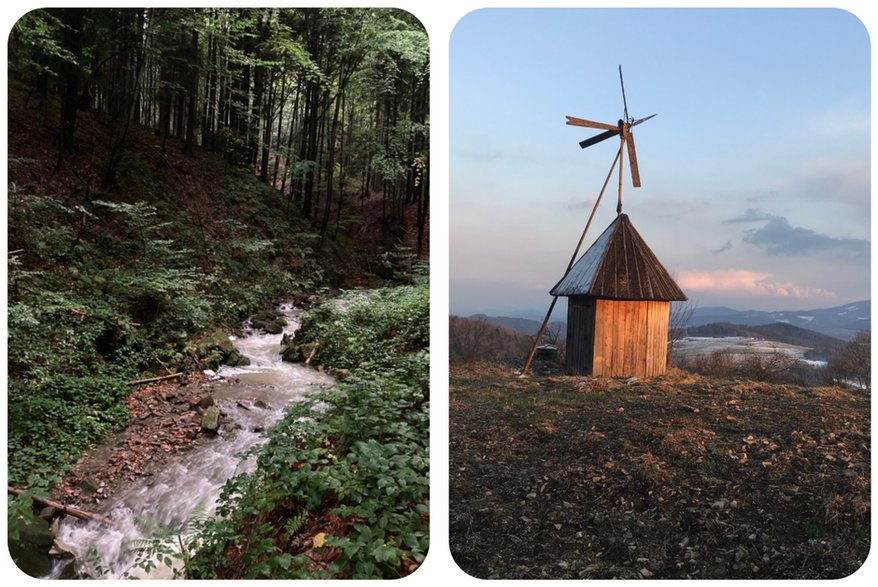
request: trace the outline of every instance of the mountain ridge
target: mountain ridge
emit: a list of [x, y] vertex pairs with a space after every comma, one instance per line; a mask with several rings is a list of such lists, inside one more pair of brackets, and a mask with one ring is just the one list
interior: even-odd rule
[[[773, 311], [751, 310], [737, 310], [723, 306], [695, 307], [686, 327], [695, 327], [718, 323], [725, 323], [743, 326], [763, 326], [777, 323], [790, 325], [846, 341], [850, 340], [861, 330], [871, 330], [871, 300], [863, 300], [832, 307], [809, 310], [791, 310]], [[514, 316], [490, 316], [483, 312], [467, 316], [472, 319], [484, 321], [490, 324], [507, 328], [516, 332], [534, 336], [539, 329], [540, 321]], [[549, 326], [557, 330], [559, 342], [566, 339], [566, 323], [563, 319], [549, 322]]]

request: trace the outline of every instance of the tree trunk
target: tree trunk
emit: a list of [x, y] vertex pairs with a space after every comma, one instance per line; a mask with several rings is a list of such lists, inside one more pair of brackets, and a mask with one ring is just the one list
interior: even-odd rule
[[191, 31], [191, 42], [188, 66], [188, 86], [187, 88], [188, 98], [186, 136], [184, 147], [184, 154], [191, 155], [193, 152], [197, 112], [198, 70], [198, 33], [196, 28]]
[[[75, 63], [65, 59], [61, 62], [60, 73], [60, 80], [63, 87], [61, 98], [60, 145], [61, 151], [70, 152], [75, 150], [74, 138], [77, 112], [80, 96], [80, 80], [81, 74], [79, 66]], [[61, 46], [72, 54], [75, 59], [82, 59], [82, 32], [84, 9], [80, 8], [52, 9], [55, 14], [63, 24]]]

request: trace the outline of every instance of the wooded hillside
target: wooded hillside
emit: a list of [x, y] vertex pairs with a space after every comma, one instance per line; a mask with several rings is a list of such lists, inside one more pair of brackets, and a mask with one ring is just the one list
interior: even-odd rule
[[199, 337], [219, 327], [236, 327], [242, 319], [281, 300], [306, 301], [328, 288], [407, 283], [428, 256], [428, 43], [423, 28], [407, 13], [398, 10], [169, 8], [165, 9], [46, 9], [29, 12], [14, 27], [9, 38], [8, 285], [8, 446], [10, 483], [31, 487], [49, 487], [88, 444], [129, 421], [123, 400], [129, 391], [124, 382], [210, 366], [199, 353]]
[[[318, 226], [321, 239], [340, 230], [346, 200], [381, 194], [381, 219], [388, 231], [416, 230], [417, 256], [424, 255], [429, 178], [428, 133], [429, 64], [427, 38], [420, 24], [410, 14], [397, 10], [198, 8], [106, 9], [58, 9], [29, 11], [14, 27], [9, 38], [9, 72], [12, 85], [25, 90], [27, 106], [52, 101], [43, 114], [57, 122], [54, 174], [77, 161], [72, 155], [82, 151], [81, 112], [94, 112], [112, 131], [105, 145], [91, 156], [100, 160], [100, 171], [79, 188], [86, 193], [114, 189], [129, 165], [135, 126], [149, 127], [159, 138], [157, 156], [164, 159], [175, 148], [191, 155], [197, 146], [257, 175], [262, 182], [279, 190]], [[414, 226], [405, 226], [406, 207], [415, 205]], [[14, 134], [10, 134], [10, 153], [16, 154]], [[179, 138], [183, 146], [168, 144], [171, 137]]]

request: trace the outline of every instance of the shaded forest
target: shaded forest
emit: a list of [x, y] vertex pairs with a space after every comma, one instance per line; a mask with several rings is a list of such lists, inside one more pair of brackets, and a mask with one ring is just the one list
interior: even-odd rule
[[58, 117], [57, 152], [53, 173], [59, 173], [81, 144], [77, 122], [82, 112], [93, 112], [114, 129], [103, 153], [100, 173], [83, 188], [92, 191], [112, 189], [118, 182], [133, 140], [132, 127], [147, 126], [160, 138], [160, 156], [167, 156], [170, 138], [180, 139], [183, 153], [190, 154], [198, 147], [258, 176], [260, 181], [280, 191], [316, 225], [322, 238], [335, 236], [341, 228], [345, 206], [380, 194], [382, 228], [389, 233], [416, 230], [416, 256], [424, 256], [429, 181], [428, 136], [429, 61], [427, 35], [410, 14], [396, 10], [194, 8], [108, 9], [56, 9], [34, 10], [21, 18], [8, 39], [10, 84], [26, 92], [26, 103], [57, 101], [49, 115]]

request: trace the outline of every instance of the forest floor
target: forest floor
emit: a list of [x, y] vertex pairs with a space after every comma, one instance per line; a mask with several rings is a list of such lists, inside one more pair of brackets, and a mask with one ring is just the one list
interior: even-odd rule
[[[184, 154], [182, 140], [168, 137], [163, 147], [162, 138], [146, 127], [132, 125], [114, 184], [109, 187], [101, 185], [110, 149], [120, 131], [119, 123], [104, 115], [81, 111], [77, 116], [76, 150], [59, 158], [59, 136], [56, 107], [14, 89], [9, 92], [9, 181], [26, 192], [50, 194], [72, 207], [93, 199], [111, 198], [119, 201], [166, 200], [192, 224], [208, 231], [216, 230], [213, 220], [247, 214], [246, 208], [231, 208], [215, 192], [230, 171], [230, 166], [218, 156], [196, 147], [191, 155]], [[340, 243], [335, 247], [324, 247], [320, 254], [330, 254], [340, 280], [338, 286], [345, 289], [357, 287], [379, 287], [387, 284], [386, 276], [375, 275], [370, 270], [380, 264], [380, 255], [399, 246], [409, 248], [414, 254], [418, 251], [417, 205], [404, 206], [401, 219], [390, 219], [390, 205], [379, 192], [362, 197], [351, 191], [344, 197], [337, 231], [335, 221], [337, 210], [332, 208], [327, 241]], [[421, 259], [429, 259], [429, 210], [428, 206], [421, 248]], [[312, 221], [317, 228], [323, 213], [323, 194], [318, 194]]]
[[655, 379], [631, 381], [562, 376], [520, 378], [507, 369], [484, 365], [452, 366], [450, 385], [450, 547], [455, 560], [466, 573], [479, 578], [525, 579], [564, 578], [747, 578], [824, 579], [848, 576], [862, 565], [870, 549], [870, 403], [868, 392], [825, 388], [804, 388], [739, 380], [718, 380], [676, 371]]

